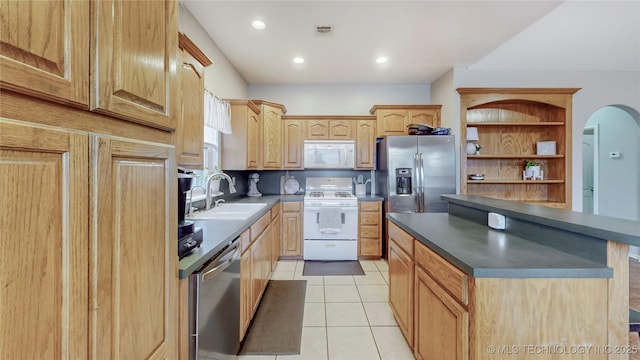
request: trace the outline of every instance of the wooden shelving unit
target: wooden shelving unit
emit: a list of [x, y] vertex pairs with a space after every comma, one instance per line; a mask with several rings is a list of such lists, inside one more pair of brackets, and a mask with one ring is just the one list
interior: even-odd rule
[[[461, 112], [461, 193], [513, 200], [560, 208], [571, 209], [571, 134], [572, 96], [579, 88], [459, 88]], [[479, 135], [478, 143], [483, 147], [479, 155], [466, 155], [466, 135], [468, 127], [476, 127]], [[526, 160], [540, 162], [544, 173], [544, 180], [524, 180], [522, 174]], [[537, 155], [536, 144], [541, 141], [556, 141], [556, 155]], [[477, 173], [484, 174], [484, 180], [469, 180], [468, 175]]]

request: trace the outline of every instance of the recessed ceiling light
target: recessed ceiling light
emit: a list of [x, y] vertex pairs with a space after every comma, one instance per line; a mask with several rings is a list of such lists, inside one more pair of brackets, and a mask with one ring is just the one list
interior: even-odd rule
[[304, 63], [304, 58], [300, 57], [296, 57], [291, 60], [295, 63], [300, 64]]
[[376, 59], [376, 63], [381, 64], [385, 63], [389, 60], [385, 57], [379, 57]]
[[259, 20], [256, 20], [251, 23], [252, 27], [259, 30], [265, 29], [266, 26], [265, 23]]

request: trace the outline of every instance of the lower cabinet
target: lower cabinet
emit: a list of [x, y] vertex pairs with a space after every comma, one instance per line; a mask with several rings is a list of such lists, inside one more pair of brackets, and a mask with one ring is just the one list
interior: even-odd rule
[[279, 203], [272, 208], [271, 213], [271, 272], [275, 271], [280, 254], [281, 230], [281, 218], [280, 214], [281, 208], [281, 204]]
[[358, 235], [358, 257], [361, 258], [380, 259], [382, 255], [382, 244], [381, 207], [382, 201], [362, 201], [358, 202], [359, 210], [358, 218], [359, 220]]
[[282, 225], [281, 246], [280, 255], [286, 257], [293, 257], [298, 258], [303, 256], [303, 230], [302, 226], [303, 222], [303, 202], [285, 202], [281, 203], [282, 209], [281, 221]]
[[415, 320], [414, 353], [417, 359], [457, 359], [461, 360], [469, 358], [468, 339], [469, 313], [454, 299], [430, 276], [418, 266], [416, 266], [415, 275]]
[[389, 304], [400, 329], [408, 343], [412, 348], [413, 344], [413, 321], [414, 311], [413, 307], [414, 285], [414, 265], [412, 257], [404, 252], [399, 245], [390, 238], [388, 258], [389, 274]]
[[[240, 312], [241, 310], [240, 319], [240, 339], [243, 339], [251, 320], [253, 307], [252, 301], [253, 297], [252, 293], [253, 289], [252, 282], [252, 250], [243, 248], [243, 252], [241, 256], [240, 275], [240, 279], [241, 293], [240, 297], [241, 301]], [[245, 233], [249, 233], [248, 229]]]

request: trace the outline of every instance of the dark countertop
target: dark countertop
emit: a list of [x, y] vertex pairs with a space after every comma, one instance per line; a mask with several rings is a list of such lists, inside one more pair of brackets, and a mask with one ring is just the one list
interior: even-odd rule
[[250, 218], [246, 220], [201, 220], [193, 219], [195, 227], [203, 227], [203, 241], [200, 247], [195, 249], [192, 253], [182, 258], [179, 262], [179, 278], [184, 279], [204, 265], [210, 258], [227, 244], [238, 236], [268, 211], [279, 201], [301, 201], [302, 197], [294, 195], [268, 195], [259, 197], [245, 197], [228, 203], [242, 202], [267, 203], [266, 207], [262, 209]]
[[552, 208], [518, 202], [495, 199], [480, 196], [468, 195], [443, 195], [442, 198], [451, 203], [497, 213], [535, 223], [583, 235], [606, 240], [610, 240], [635, 246], [640, 246], [640, 221], [635, 221]]
[[602, 264], [553, 249], [511, 234], [492, 229], [486, 226], [446, 213], [387, 213], [387, 218], [410, 234], [419, 241], [471, 276], [478, 278], [610, 278], [614, 275], [611, 269]]
[[384, 198], [380, 196], [373, 194], [368, 194], [366, 195], [357, 197], [358, 201], [384, 201]]

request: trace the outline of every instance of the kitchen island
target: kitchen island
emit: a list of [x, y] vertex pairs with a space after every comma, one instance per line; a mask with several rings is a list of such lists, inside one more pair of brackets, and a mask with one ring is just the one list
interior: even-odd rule
[[[628, 359], [628, 354], [639, 350], [628, 345], [629, 283], [628, 254], [629, 245], [640, 246], [640, 223], [514, 202], [467, 195], [444, 195], [449, 204], [449, 213], [387, 214], [389, 233], [390, 304], [400, 327], [417, 358], [427, 358], [426, 354], [445, 359], [494, 359], [507, 358], [530, 359]], [[505, 230], [493, 230], [486, 226], [489, 211], [505, 215]]]

